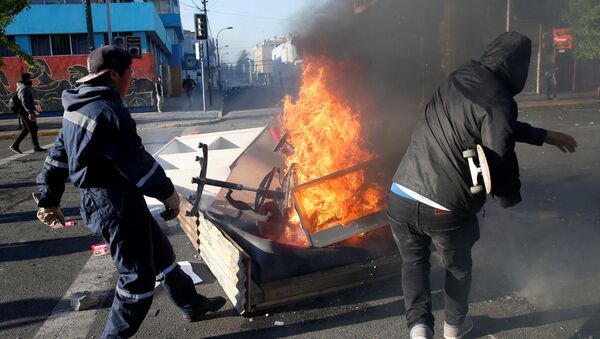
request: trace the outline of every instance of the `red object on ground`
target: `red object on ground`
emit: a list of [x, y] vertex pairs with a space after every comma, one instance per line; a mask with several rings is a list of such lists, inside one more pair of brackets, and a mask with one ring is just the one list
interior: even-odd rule
[[65, 222], [64, 227], [74, 227], [76, 224], [74, 220], [68, 220], [70, 221], [66, 221], [66, 224]]
[[99, 256], [104, 255], [110, 253], [110, 251], [108, 243], [104, 242], [105, 243], [100, 243], [92, 245], [91, 248], [95, 256]]

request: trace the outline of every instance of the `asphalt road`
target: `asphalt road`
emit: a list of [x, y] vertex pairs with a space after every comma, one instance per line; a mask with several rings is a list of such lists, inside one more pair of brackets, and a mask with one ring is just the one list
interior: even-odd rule
[[[492, 201], [487, 202], [485, 216], [480, 215], [481, 237], [474, 250], [474, 274], [470, 310], [475, 322], [472, 338], [598, 338], [600, 334], [600, 211], [596, 198], [600, 188], [600, 112], [596, 109], [528, 111], [521, 113], [521, 120], [546, 128], [560, 130], [575, 135], [580, 145], [576, 154], [567, 155], [550, 146], [539, 147], [519, 145], [517, 150], [521, 166], [523, 203], [511, 209], [502, 210]], [[75, 228], [52, 230], [37, 222], [30, 195], [35, 189], [35, 178], [46, 154], [32, 154], [0, 165], [0, 336], [4, 338], [32, 338], [53, 317], [48, 318], [87, 262], [93, 259], [89, 246], [99, 241], [99, 237], [90, 234], [81, 223], [78, 210], [78, 194], [72, 186], [68, 188], [63, 200], [64, 212], [79, 223]], [[221, 312], [203, 322], [187, 324], [159, 288], [150, 311], [136, 337], [161, 338], [193, 337], [240, 338], [300, 337], [305, 338], [384, 338], [408, 336], [399, 279], [394, 279], [247, 317], [237, 315], [229, 302]], [[181, 128], [142, 129], [140, 133], [148, 150], [153, 152], [177, 135], [262, 126], [269, 117], [261, 111], [229, 112], [229, 119], [216, 124]], [[165, 227], [179, 260], [188, 260], [205, 281], [197, 286], [198, 292], [211, 296], [224, 294], [212, 275], [197, 258], [186, 236], [176, 227]], [[443, 319], [442, 271], [435, 255], [432, 278], [437, 338], [441, 330], [439, 325]], [[80, 337], [97, 338], [101, 333], [108, 310], [107, 303], [92, 313], [94, 320], [89, 327], [80, 329]], [[12, 155], [7, 148], [11, 141], [0, 139], [0, 161]], [[116, 285], [114, 268], [95, 272], [110, 279]], [[42, 145], [51, 143], [55, 137], [41, 138]], [[275, 326], [276, 321], [284, 324]]]

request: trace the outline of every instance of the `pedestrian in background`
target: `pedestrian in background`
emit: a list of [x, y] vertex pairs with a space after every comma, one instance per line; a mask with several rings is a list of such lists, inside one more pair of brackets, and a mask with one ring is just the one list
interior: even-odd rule
[[471, 249], [480, 237], [477, 214], [487, 199], [485, 193], [471, 193], [471, 176], [468, 162], [462, 152], [481, 144], [486, 150], [491, 176], [493, 198], [504, 208], [513, 206], [521, 201], [519, 172], [515, 143], [519, 142], [540, 146], [544, 143], [556, 146], [562, 151], [574, 152], [577, 146], [575, 139], [566, 134], [534, 127], [518, 120], [518, 107], [513, 97], [522, 91], [527, 78], [531, 52], [531, 39], [513, 31], [501, 35], [489, 45], [480, 60], [468, 62], [452, 73], [446, 81], [435, 91], [413, 133], [410, 144], [394, 176], [388, 199], [387, 211], [392, 233], [402, 256], [402, 286], [410, 338], [433, 339], [434, 319], [432, 311], [430, 272], [431, 245], [435, 247], [441, 257], [445, 269], [443, 338], [463, 338], [474, 326], [468, 314], [472, 272]]
[[13, 102], [13, 109], [17, 114], [25, 127], [17, 137], [15, 141], [8, 148], [15, 153], [21, 154], [20, 144], [28, 134], [31, 134], [31, 138], [35, 153], [36, 152], [43, 152], [47, 150], [39, 146], [36, 116], [40, 113], [36, 110], [32, 87], [31, 73], [23, 73], [21, 76], [21, 80], [17, 85], [17, 93], [11, 99]]
[[163, 91], [162, 80], [160, 76], [158, 76], [155, 84], [156, 98], [157, 106], [157, 110], [158, 112], [162, 112], [163, 104], [163, 99], [164, 93]]
[[552, 67], [551, 69], [547, 71], [544, 75], [544, 77], [546, 81], [546, 96], [547, 100], [551, 100], [551, 95], [552, 93], [554, 99], [557, 99], [557, 71], [556, 73], [557, 69], [556, 67]]
[[86, 226], [95, 233], [100, 233], [109, 244], [111, 257], [120, 276], [110, 312], [101, 338], [126, 338], [134, 335], [144, 319], [152, 303], [156, 281], [163, 281], [163, 288], [169, 298], [178, 306], [187, 321], [198, 321], [208, 312], [214, 312], [226, 304], [223, 297], [207, 298], [197, 293], [191, 278], [178, 265], [172, 246], [149, 211], [143, 196], [154, 197], [164, 204], [166, 209], [161, 215], [166, 221], [178, 217], [180, 201], [174, 186], [161, 167], [145, 149], [136, 130], [136, 124], [130, 113], [123, 105], [122, 99], [126, 94], [132, 79], [131, 55], [125, 50], [110, 44], [94, 50], [88, 56], [89, 75], [78, 80], [79, 87], [62, 92], [62, 104], [65, 109], [62, 128], [37, 178], [37, 182], [41, 187], [38, 197], [38, 219], [52, 228], [65, 221], [59, 206], [67, 179], [80, 189], [81, 201], [81, 214]]
[[188, 73], [182, 84], [183, 90], [185, 91], [188, 101], [189, 107], [192, 107], [192, 98], [193, 92], [196, 86], [196, 82], [192, 79], [191, 78], [189, 74]]

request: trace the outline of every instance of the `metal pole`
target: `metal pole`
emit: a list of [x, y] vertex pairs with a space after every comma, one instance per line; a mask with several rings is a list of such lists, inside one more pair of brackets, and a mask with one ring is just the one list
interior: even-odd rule
[[510, 15], [511, 9], [511, 0], [507, 0], [507, 4], [506, 21], [506, 31], [509, 32], [510, 30], [510, 19], [511, 13]]
[[536, 94], [540, 94], [541, 88], [540, 90], [541, 84], [540, 85], [541, 79], [541, 64], [542, 44], [542, 26], [540, 23], [539, 27], [538, 42], [537, 64], [536, 72], [537, 77], [536, 78]]
[[[212, 108], [212, 86], [211, 84], [212, 80], [210, 64], [210, 49], [208, 36], [208, 32], [207, 31], [206, 50], [207, 59], [208, 81], [209, 103], [209, 104]], [[206, 14], [207, 29], [208, 31], [208, 21], [207, 8], [206, 6], [207, 0], [203, 0], [203, 9], [205, 16]], [[204, 76], [204, 72], [202, 75]]]
[[204, 70], [204, 66], [203, 59], [201, 59], [201, 65], [202, 73], [201, 71], [202, 83], [202, 90], [203, 108], [203, 112], [206, 113], [206, 107], [205, 88], [205, 83]]
[[111, 0], [106, 0], [107, 12], [107, 26], [108, 40], [109, 38], [108, 44], [111, 45], [113, 44], [112, 33], [111, 25], [110, 10], [110, 4]]
[[220, 55], [218, 37], [218, 33], [217, 35], [216, 41], [217, 59], [217, 63], [218, 79], [218, 83], [220, 92], [222, 92], [221, 79], [221, 71], [220, 66], [221, 68], [220, 61]]
[[95, 49], [95, 44], [93, 34], [93, 23], [92, 19], [91, 0], [84, 0], [85, 2], [85, 12], [87, 28], [87, 38], [89, 52]]

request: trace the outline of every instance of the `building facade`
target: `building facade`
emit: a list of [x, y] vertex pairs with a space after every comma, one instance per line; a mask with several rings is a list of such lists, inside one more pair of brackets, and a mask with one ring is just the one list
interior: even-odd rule
[[[81, 0], [32, 0], [30, 8], [20, 13], [5, 31], [10, 39], [18, 43], [24, 51], [33, 57], [35, 66], [31, 68], [4, 48], [0, 50], [0, 55], [6, 65], [0, 72], [0, 111], [7, 112], [6, 102], [10, 93], [15, 91], [22, 72], [31, 72], [34, 80], [34, 97], [43, 111], [62, 111], [61, 94], [63, 90], [73, 87], [76, 80], [87, 74], [86, 61], [88, 52], [87, 29], [85, 7]], [[180, 17], [178, 0], [128, 1], [113, 0], [108, 11], [107, 4], [92, 0], [93, 37], [95, 48], [112, 42], [129, 50], [133, 58], [134, 80], [124, 101], [125, 105], [134, 109], [147, 109], [155, 105], [153, 91], [155, 82], [158, 76], [162, 76], [165, 91], [173, 95], [179, 95], [180, 86], [172, 86], [181, 82], [183, 32]], [[108, 25], [107, 14], [110, 10], [111, 40], [108, 36]]]
[[255, 82], [265, 84], [271, 84], [273, 81], [273, 59], [272, 54], [274, 49], [288, 40], [284, 38], [275, 37], [264, 41], [256, 45], [253, 50]]

